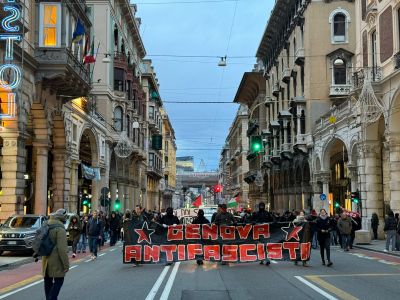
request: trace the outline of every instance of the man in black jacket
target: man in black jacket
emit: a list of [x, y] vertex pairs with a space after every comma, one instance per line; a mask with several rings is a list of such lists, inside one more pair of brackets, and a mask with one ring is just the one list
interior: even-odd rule
[[[273, 222], [273, 218], [271, 214], [267, 211], [265, 209], [265, 204], [264, 202], [260, 202], [259, 205], [259, 209], [258, 211], [253, 213], [252, 220], [253, 223], [261, 223], [259, 224]], [[267, 257], [265, 260], [265, 262], [266, 266], [270, 265], [270, 261]], [[262, 265], [265, 263], [262, 261], [261, 260], [260, 265]]]
[[385, 231], [387, 235], [386, 242], [386, 246], [384, 250], [386, 252], [390, 251], [389, 250], [390, 242], [392, 242], [392, 251], [395, 251], [395, 245], [397, 225], [396, 219], [395, 219], [393, 211], [389, 211], [388, 213], [388, 217], [385, 220], [385, 224], [384, 231]]
[[113, 211], [111, 212], [110, 223], [110, 246], [114, 246], [116, 243], [118, 235], [118, 232], [120, 228], [120, 222], [119, 218], [115, 212]]
[[172, 225], [176, 225], [180, 224], [179, 219], [173, 213], [173, 209], [172, 207], [168, 207], [166, 210], [166, 215], [162, 216], [160, 220], [160, 224], [164, 225], [166, 225], [162, 227], [166, 228], [168, 226]]
[[92, 255], [91, 254], [91, 259], [93, 260], [97, 258], [97, 249], [98, 245], [97, 243], [98, 239], [101, 239], [103, 235], [103, 224], [99, 217], [98, 216], [98, 212], [99, 211], [95, 210], [92, 217], [89, 221], [87, 227], [87, 234], [89, 242], [89, 248]]
[[[210, 223], [208, 219], [204, 217], [204, 211], [201, 209], [200, 208], [197, 214], [197, 217], [193, 220], [192, 224], [200, 224], [200, 225], [204, 224], [208, 224]], [[198, 265], [202, 265], [203, 264], [203, 260], [199, 260], [198, 258], [197, 263]]]

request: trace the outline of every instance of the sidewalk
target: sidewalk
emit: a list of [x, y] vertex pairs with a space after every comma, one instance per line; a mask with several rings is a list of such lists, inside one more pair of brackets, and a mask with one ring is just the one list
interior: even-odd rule
[[[355, 244], [354, 247], [371, 251], [377, 252], [400, 257], [400, 251], [394, 251], [384, 252], [385, 247], [386, 243], [386, 240], [372, 240], [370, 244], [366, 245], [361, 245]], [[391, 249], [391, 245], [390, 248], [388, 249]]]

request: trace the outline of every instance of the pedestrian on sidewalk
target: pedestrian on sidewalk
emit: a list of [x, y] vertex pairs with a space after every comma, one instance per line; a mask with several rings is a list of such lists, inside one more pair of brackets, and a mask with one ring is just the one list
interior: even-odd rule
[[72, 243], [72, 249], [73, 255], [72, 253], [72, 258], [74, 258], [76, 257], [77, 249], [77, 245], [79, 241], [81, 233], [81, 227], [80, 223], [78, 219], [78, 216], [74, 215], [73, 215], [70, 220], [67, 230], [69, 234], [69, 239]]
[[378, 232], [377, 234], [379, 223], [379, 219], [377, 213], [374, 212], [372, 215], [371, 220], [371, 227], [373, 232], [374, 238], [374, 240], [377, 240], [378, 238]]
[[103, 225], [101, 220], [99, 219], [97, 210], [96, 209], [93, 213], [92, 217], [89, 221], [87, 227], [87, 234], [89, 243], [89, 247], [91, 254], [91, 259], [94, 260], [97, 258], [97, 252], [98, 242], [102, 237]]
[[[201, 209], [199, 209], [197, 215], [197, 217], [193, 220], [192, 224], [200, 224], [200, 225], [204, 224], [208, 224], [210, 223], [208, 219], [204, 217], [204, 211]], [[199, 259], [196, 261], [198, 265], [203, 265], [203, 260]]]
[[55, 245], [50, 255], [42, 257], [42, 273], [44, 278], [45, 300], [57, 300], [61, 288], [63, 284], [65, 275], [69, 271], [68, 248], [66, 232], [64, 227], [67, 217], [67, 213], [65, 209], [59, 209], [53, 214], [51, 214], [48, 224], [55, 226], [49, 230], [49, 236], [54, 245]]
[[[294, 221], [293, 222], [295, 226], [301, 226], [303, 227], [303, 231], [302, 238], [300, 242], [303, 243], [309, 243], [311, 240], [311, 228], [309, 223], [305, 217], [305, 211], [301, 210]], [[303, 261], [302, 262], [303, 267], [307, 267], [307, 260], [301, 260], [301, 258], [297, 257], [296, 256], [295, 265], [297, 265], [299, 261]]]
[[120, 221], [117, 215], [114, 211], [111, 212], [110, 223], [110, 246], [114, 246], [116, 243], [118, 237], [118, 233], [120, 225]]
[[318, 232], [316, 222], [318, 218], [317, 211], [316, 213], [315, 209], [312, 209], [311, 214], [310, 212], [309, 218], [308, 220], [311, 227], [312, 241], [311, 241], [313, 250], [318, 248], [318, 241], [317, 234]]
[[349, 251], [350, 241], [352, 229], [352, 222], [345, 212], [343, 212], [340, 219], [339, 220], [337, 225], [341, 235], [342, 239], [342, 247], [345, 251]]
[[397, 230], [397, 226], [396, 219], [395, 219], [393, 211], [389, 211], [388, 213], [388, 217], [385, 219], [385, 223], [384, 230], [386, 234], [386, 246], [384, 250], [386, 252], [390, 251], [389, 250], [390, 242], [392, 245], [392, 251], [395, 251], [395, 247]]
[[86, 253], [87, 239], [87, 232], [88, 216], [85, 214], [82, 219], [81, 222], [81, 233], [79, 242], [77, 246], [77, 251], [79, 254], [82, 250], [82, 253]]
[[328, 215], [327, 214], [325, 209], [321, 209], [320, 214], [316, 222], [317, 234], [318, 240], [320, 247], [320, 253], [322, 261], [322, 265], [325, 265], [325, 251], [326, 253], [326, 257], [328, 262], [327, 265], [328, 267], [332, 265], [331, 259], [330, 256], [330, 231], [332, 230], [331, 225], [331, 221]]

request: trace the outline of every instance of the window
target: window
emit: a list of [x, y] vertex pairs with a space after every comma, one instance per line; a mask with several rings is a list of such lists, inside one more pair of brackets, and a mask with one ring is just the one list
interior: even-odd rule
[[119, 106], [117, 106], [114, 111], [114, 127], [116, 131], [121, 132], [123, 128], [123, 121], [122, 116], [123, 112], [121, 107]]
[[119, 68], [114, 68], [114, 90], [117, 91], [124, 91], [124, 70]]
[[340, 58], [336, 58], [334, 61], [333, 65], [334, 75], [334, 84], [337, 85], [344, 85], [347, 83], [346, 61]]
[[149, 165], [150, 167], [154, 167], [155, 163], [154, 165], [154, 154], [153, 153], [149, 153]]
[[154, 106], [149, 106], [149, 118], [154, 120], [155, 116], [155, 110]]
[[41, 20], [40, 24], [39, 43], [41, 47], [59, 47], [61, 43], [61, 7], [60, 3], [40, 3], [40, 20]]
[[332, 43], [347, 43], [348, 41], [348, 24], [350, 21], [350, 16], [349, 14], [346, 10], [339, 8], [330, 13], [329, 21], [331, 24], [331, 39]]

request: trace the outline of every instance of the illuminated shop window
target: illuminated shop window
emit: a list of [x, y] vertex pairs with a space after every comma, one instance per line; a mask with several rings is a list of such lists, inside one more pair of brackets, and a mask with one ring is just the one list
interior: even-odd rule
[[60, 46], [61, 32], [61, 7], [59, 3], [41, 3], [40, 10], [40, 21], [41, 19], [40, 28], [40, 33], [39, 37], [40, 41], [40, 46], [45, 47], [56, 47]]

